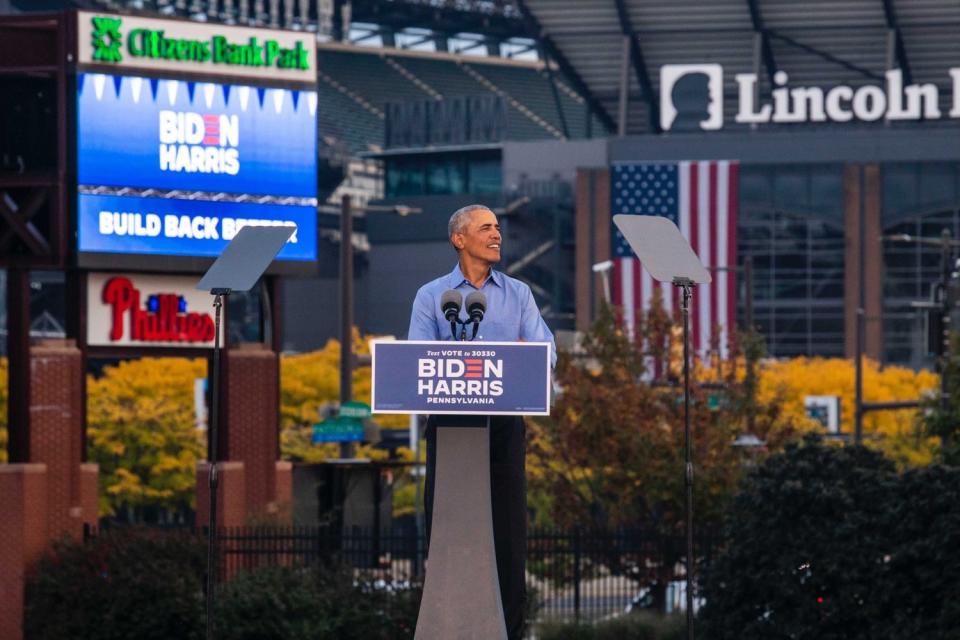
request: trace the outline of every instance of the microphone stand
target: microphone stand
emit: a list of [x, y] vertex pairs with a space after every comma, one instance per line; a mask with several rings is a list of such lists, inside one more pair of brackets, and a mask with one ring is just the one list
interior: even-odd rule
[[[458, 318], [453, 320], [450, 320], [451, 334], [454, 341], [468, 341], [466, 336], [467, 332], [467, 326], [473, 323], [473, 330], [472, 335], [469, 341], [473, 341], [476, 337], [481, 320], [469, 319], [467, 321], [463, 321]], [[460, 325], [461, 329], [459, 339], [457, 336], [457, 326]]]
[[693, 624], [694, 620], [693, 574], [695, 569], [693, 536], [694, 516], [693, 489], [694, 481], [694, 470], [691, 453], [690, 396], [689, 365], [689, 313], [694, 283], [689, 279], [676, 277], [672, 283], [681, 290], [681, 307], [683, 322], [683, 357], [684, 423], [685, 482], [686, 538], [686, 624], [688, 640], [694, 640]]

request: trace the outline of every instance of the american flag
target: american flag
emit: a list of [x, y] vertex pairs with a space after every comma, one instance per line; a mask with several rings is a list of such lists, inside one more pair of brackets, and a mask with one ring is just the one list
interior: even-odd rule
[[[685, 161], [677, 163], [614, 163], [611, 175], [611, 214], [663, 215], [675, 222], [705, 266], [711, 270], [712, 283], [695, 288], [691, 306], [691, 346], [702, 357], [710, 351], [713, 329], [719, 330], [720, 357], [726, 357], [736, 318], [736, 273], [731, 271], [716, 271], [716, 267], [731, 267], [737, 265], [736, 246], [738, 163], [730, 161]], [[649, 308], [655, 287], [661, 287], [666, 311], [671, 314], [679, 307], [679, 291], [669, 283], [657, 283], [641, 265], [619, 230], [612, 224], [613, 288], [613, 304], [623, 308], [627, 331], [633, 336], [635, 317], [629, 310], [645, 310]]]

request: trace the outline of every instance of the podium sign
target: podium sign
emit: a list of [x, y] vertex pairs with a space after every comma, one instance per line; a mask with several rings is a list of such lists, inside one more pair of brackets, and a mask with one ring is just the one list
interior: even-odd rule
[[550, 342], [498, 342], [400, 341], [372, 341], [372, 413], [486, 415], [549, 415], [551, 386]]

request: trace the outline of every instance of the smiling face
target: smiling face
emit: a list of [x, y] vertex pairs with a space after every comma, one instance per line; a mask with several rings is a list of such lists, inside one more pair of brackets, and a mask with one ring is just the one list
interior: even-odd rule
[[462, 260], [484, 263], [489, 266], [500, 261], [501, 255], [501, 240], [500, 227], [495, 214], [487, 209], [478, 209], [470, 212], [467, 224], [460, 230], [454, 233], [451, 239], [454, 245], [458, 250]]

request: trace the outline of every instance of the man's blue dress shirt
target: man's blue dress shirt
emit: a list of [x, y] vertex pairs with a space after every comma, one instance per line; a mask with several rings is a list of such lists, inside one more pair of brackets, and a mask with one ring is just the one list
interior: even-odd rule
[[[450, 324], [445, 318], [440, 305], [442, 293], [452, 288], [460, 292], [464, 299], [473, 291], [480, 290], [486, 297], [487, 307], [475, 341], [508, 341], [549, 342], [551, 346], [551, 363], [556, 364], [556, 348], [553, 335], [541, 317], [529, 286], [518, 280], [492, 269], [490, 274], [479, 289], [465, 278], [458, 263], [451, 273], [440, 277], [422, 286], [415, 296], [407, 339], [412, 340], [452, 340]], [[464, 308], [459, 319], [466, 320], [467, 316]], [[472, 334], [472, 325], [468, 329], [468, 339]]]

